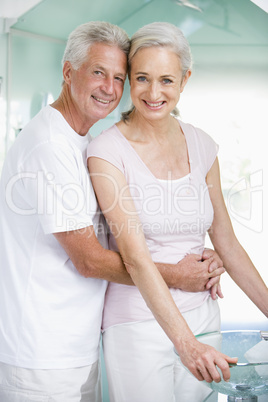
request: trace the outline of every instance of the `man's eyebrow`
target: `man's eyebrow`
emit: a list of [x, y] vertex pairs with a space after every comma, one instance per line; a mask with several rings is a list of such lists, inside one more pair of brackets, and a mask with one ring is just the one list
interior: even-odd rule
[[127, 76], [127, 74], [125, 73], [118, 72], [120, 73], [116, 74], [116, 75], [121, 77], [125, 79]]
[[96, 64], [97, 65], [93, 65], [93, 67], [94, 71], [95, 69], [98, 70], [104, 70], [105, 72], [105, 68], [103, 66]]
[[[93, 68], [93, 70], [100, 70], [104, 72], [107, 72], [107, 68], [103, 67], [105, 66], [98, 65], [94, 65]], [[127, 73], [125, 73], [119, 72], [114, 75], [119, 76], [125, 79], [127, 77]]]

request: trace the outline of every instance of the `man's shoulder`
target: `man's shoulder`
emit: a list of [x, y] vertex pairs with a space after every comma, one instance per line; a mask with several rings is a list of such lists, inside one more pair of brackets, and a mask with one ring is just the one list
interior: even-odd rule
[[11, 168], [12, 165], [14, 169], [26, 168], [29, 166], [33, 166], [41, 164], [43, 160], [48, 163], [56, 158], [57, 160], [61, 158], [61, 154], [64, 160], [69, 156], [73, 157], [79, 153], [72, 144], [66, 132], [68, 126], [64, 127], [64, 121], [55, 113], [53, 108], [49, 107], [45, 107], [27, 124], [19, 134], [9, 151], [6, 158]]

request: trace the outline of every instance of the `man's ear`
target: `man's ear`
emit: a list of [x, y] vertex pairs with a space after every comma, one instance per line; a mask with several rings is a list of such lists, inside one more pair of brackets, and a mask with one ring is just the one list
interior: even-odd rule
[[72, 66], [71, 63], [69, 61], [66, 61], [63, 66], [63, 76], [64, 80], [68, 85], [71, 81]]

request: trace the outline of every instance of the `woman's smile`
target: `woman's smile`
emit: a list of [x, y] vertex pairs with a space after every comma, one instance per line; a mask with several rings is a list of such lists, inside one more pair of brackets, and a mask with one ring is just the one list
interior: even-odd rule
[[149, 107], [153, 109], [157, 109], [161, 108], [164, 104], [165, 103], [164, 101], [156, 102], [151, 102], [144, 100], [144, 103]]
[[159, 47], [141, 48], [132, 59], [130, 79], [131, 93], [131, 97], [137, 113], [148, 120], [166, 119], [175, 108], [179, 100], [182, 91], [187, 81], [188, 75], [183, 79], [180, 59], [171, 48], [167, 47], [159, 48]]

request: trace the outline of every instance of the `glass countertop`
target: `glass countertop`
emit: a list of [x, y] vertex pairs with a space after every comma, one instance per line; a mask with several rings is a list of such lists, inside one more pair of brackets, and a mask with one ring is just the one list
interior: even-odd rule
[[205, 383], [213, 390], [226, 395], [240, 397], [258, 396], [259, 395], [268, 394], [268, 341], [261, 331], [223, 331], [204, 334], [196, 336], [199, 342], [211, 345], [223, 353], [233, 357], [238, 357], [238, 363], [234, 365], [230, 365], [231, 377], [229, 383], [223, 380], [219, 383]]

